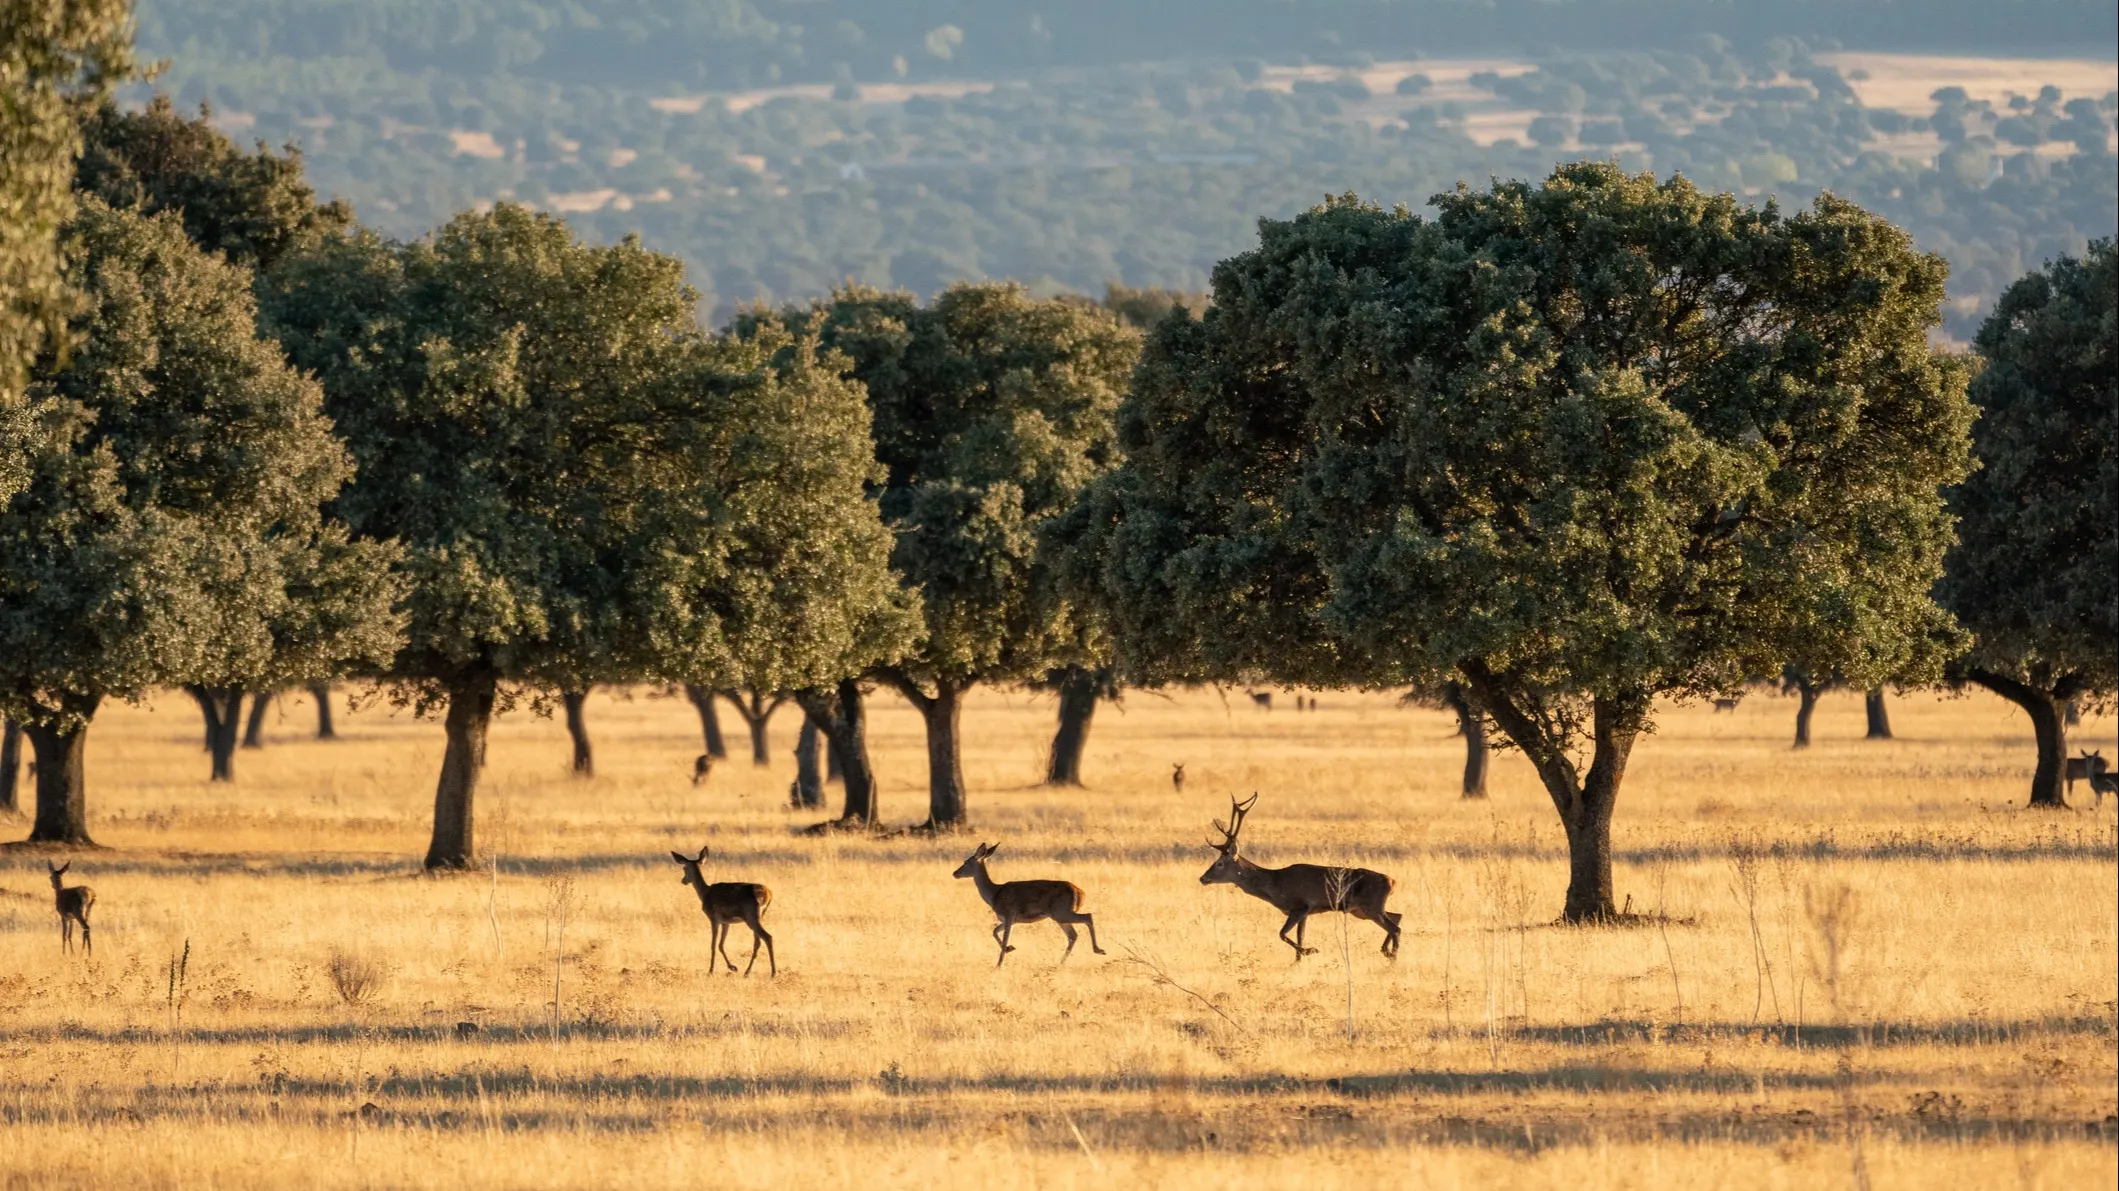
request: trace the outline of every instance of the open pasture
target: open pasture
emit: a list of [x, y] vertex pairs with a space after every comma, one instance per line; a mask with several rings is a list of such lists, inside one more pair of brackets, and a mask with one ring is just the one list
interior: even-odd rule
[[[599, 777], [572, 780], [561, 726], [518, 710], [495, 725], [479, 829], [498, 872], [438, 879], [420, 874], [442, 732], [380, 704], [339, 717], [339, 742], [310, 742], [311, 710], [292, 696], [230, 786], [209, 787], [196, 710], [175, 694], [100, 715], [90, 741], [91, 831], [111, 850], [78, 854], [68, 880], [96, 888], [94, 958], [63, 955], [42, 854], [0, 853], [0, 1185], [520, 1187], [695, 1183], [714, 1186], [1753, 1187], [2110, 1187], [2116, 1173], [2114, 808], [2038, 815], [2020, 809], [2032, 754], [2023, 717], [1995, 698], [1894, 697], [1894, 742], [1863, 742], [1859, 696], [1827, 695], [1808, 751], [1788, 750], [1794, 702], [1755, 694], [1731, 714], [1672, 707], [1636, 752], [1615, 829], [1620, 896], [1671, 919], [1663, 928], [1555, 928], [1566, 871], [1558, 821], [1522, 758], [1498, 756], [1485, 803], [1455, 796], [1462, 751], [1446, 713], [1398, 706], [1394, 695], [1319, 691], [1319, 711], [1256, 710], [1237, 692], [1136, 693], [1097, 714], [1082, 791], [1037, 788], [1051, 702], [981, 691], [964, 717], [974, 833], [962, 839], [803, 837], [786, 803], [795, 715], [774, 721], [774, 767], [754, 771], [739, 751], [698, 791], [687, 780], [699, 733], [689, 705], [640, 691], [591, 699]], [[1201, 887], [1212, 820], [1255, 789], [1246, 856], [1365, 864], [1395, 876], [1404, 950], [1386, 961], [1370, 923], [1313, 920], [1314, 956], [1292, 963], [1273, 910], [1227, 886]], [[1016, 928], [1014, 954], [996, 970], [989, 911], [953, 870], [980, 839], [999, 842], [995, 878], [1059, 877], [1083, 886], [1108, 956], [1063, 947], [1050, 922]], [[705, 878], [767, 883], [780, 975], [713, 973], [705, 918], [669, 852], [708, 844]], [[879, 694], [870, 731], [888, 821], [914, 820], [925, 803], [919, 719]], [[2108, 717], [2081, 725], [2077, 745], [2113, 748]]]

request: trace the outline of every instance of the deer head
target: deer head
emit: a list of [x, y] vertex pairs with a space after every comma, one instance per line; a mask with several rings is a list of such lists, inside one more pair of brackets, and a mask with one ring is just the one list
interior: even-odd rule
[[1255, 791], [1251, 799], [1239, 802], [1232, 797], [1232, 810], [1228, 824], [1216, 819], [1213, 826], [1223, 834], [1223, 842], [1209, 844], [1219, 855], [1200, 879], [1201, 884], [1234, 883], [1242, 869], [1238, 854], [1240, 830], [1246, 815], [1258, 800]]
[[703, 889], [705, 885], [700, 869], [701, 864], [708, 854], [708, 848], [703, 844], [696, 858], [687, 857], [681, 853], [673, 851], [669, 855], [684, 868], [684, 873], [680, 880], [681, 884], [696, 886]]
[[997, 851], [998, 844], [987, 844], [982, 842], [978, 847], [953, 873], [953, 877], [959, 879], [976, 878], [984, 867], [984, 861]]

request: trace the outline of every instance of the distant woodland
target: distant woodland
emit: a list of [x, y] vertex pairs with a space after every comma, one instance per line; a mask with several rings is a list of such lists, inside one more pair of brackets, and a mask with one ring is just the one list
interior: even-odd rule
[[[1960, 53], [2109, 54], [2117, 37], [2110, 5], [2053, 3], [1908, 5], [1878, 1], [1741, 5], [1665, 0], [1445, 3], [1375, 0], [1020, 3], [610, 0], [564, 5], [524, 0], [153, 0], [140, 10], [140, 50], [171, 63], [154, 84], [188, 110], [204, 102], [237, 138], [300, 146], [319, 190], [351, 201], [364, 224], [415, 237], [465, 207], [506, 197], [561, 210], [589, 236], [612, 242], [630, 232], [683, 259], [718, 318], [745, 302], [810, 298], [847, 279], [929, 294], [957, 278], [1019, 278], [1043, 290], [1101, 291], [1107, 284], [1199, 290], [1212, 263], [1247, 242], [1259, 215], [1287, 216], [1335, 193], [1417, 208], [1461, 180], [1542, 176], [1556, 160], [1597, 156], [1792, 205], [1829, 188], [1893, 219], [1951, 262], [1949, 332], [1967, 339], [2006, 281], [2115, 228], [2114, 97], [2026, 86], [2005, 104], [1940, 89], [1925, 116], [1867, 107], [1822, 54], [1839, 47]], [[1361, 76], [1376, 63], [1424, 56], [1525, 62], [1445, 86], [1416, 71], [1377, 95]], [[1481, 115], [1510, 109], [1530, 117], [1508, 136], [1481, 133]], [[1285, 67], [1309, 67], [1289, 88]]]

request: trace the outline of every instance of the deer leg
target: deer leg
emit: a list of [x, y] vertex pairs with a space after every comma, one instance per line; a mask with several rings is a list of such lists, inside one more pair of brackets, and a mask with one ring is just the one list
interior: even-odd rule
[[86, 952], [91, 958], [93, 953], [91, 927], [85, 914], [80, 921], [83, 945]]
[[62, 916], [62, 953], [70, 953], [72, 949], [71, 943], [72, 923], [70, 919]]
[[[755, 913], [747, 916], [745, 920], [753, 933], [753, 950], [744, 971], [744, 975], [748, 976], [754, 964], [761, 943], [769, 948], [771, 940], [769, 935], [764, 931]], [[776, 960], [768, 950], [772, 973], [776, 977]]]
[[1400, 924], [1402, 916], [1395, 912], [1382, 911], [1381, 923], [1386, 931], [1386, 936], [1383, 946], [1383, 953], [1393, 958], [1397, 956], [1400, 940]]
[[1009, 939], [1012, 933], [1012, 921], [1005, 921], [1001, 924], [999, 938], [1000, 952], [997, 961], [997, 967], [1004, 963], [1006, 954], [1015, 949], [1009, 943]]
[[1101, 955], [1106, 953], [1098, 943], [1094, 924], [1093, 915], [1086, 913], [1081, 913], [1078, 920], [1087, 927], [1092, 947], [1094, 953]]
[[716, 946], [731, 975], [738, 970], [726, 950], [726, 938], [732, 931], [733, 923], [717, 923], [718, 932]]
[[[1308, 953], [1304, 948], [1301, 941], [1307, 916], [1307, 911], [1298, 911], [1289, 915], [1280, 932], [1280, 936], [1294, 951], [1297, 962], [1304, 955]], [[1296, 937], [1290, 940], [1288, 932], [1295, 929]]]
[[1053, 919], [1067, 937], [1067, 947], [1062, 957], [1062, 962], [1070, 956], [1078, 940], [1078, 933], [1072, 924], [1058, 919]]

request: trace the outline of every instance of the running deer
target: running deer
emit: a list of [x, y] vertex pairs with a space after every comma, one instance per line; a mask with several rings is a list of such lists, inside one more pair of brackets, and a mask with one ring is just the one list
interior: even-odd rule
[[77, 922], [80, 927], [83, 945], [88, 954], [92, 955], [92, 937], [88, 914], [95, 901], [94, 891], [88, 886], [65, 886], [61, 879], [71, 866], [71, 860], [64, 865], [55, 867], [47, 860], [50, 881], [55, 894], [56, 909], [61, 921], [62, 935], [62, 949], [67, 952], [72, 951], [72, 929]]
[[1094, 953], [1107, 954], [1098, 943], [1092, 914], [1080, 911], [1085, 895], [1080, 887], [1062, 880], [1030, 880], [995, 883], [989, 874], [986, 862], [994, 853], [999, 845], [982, 843], [952, 874], [957, 879], [970, 878], [999, 921], [992, 932], [999, 948], [998, 968], [1015, 948], [1009, 943], [1013, 925], [1050, 919], [1060, 926], [1068, 941], [1062, 961], [1070, 955], [1078, 940], [1077, 922], [1088, 929]]
[[2110, 768], [2100, 750], [2093, 752], [2084, 750], [2079, 757], [2066, 758], [2065, 778], [2069, 796], [2073, 796], [2074, 784], [2079, 780], [2090, 780], [2094, 790], [2096, 777]]
[[762, 926], [760, 920], [771, 901], [771, 892], [765, 885], [745, 882], [720, 882], [709, 884], [704, 880], [700, 867], [709, 852], [704, 844], [695, 859], [674, 851], [669, 855], [685, 869], [681, 883], [695, 888], [703, 910], [711, 922], [710, 971], [717, 952], [733, 974], [736, 967], [726, 952], [725, 943], [734, 923], [741, 921], [753, 932], [753, 950], [742, 974], [749, 975], [761, 944], [767, 952], [771, 975], [778, 975], [772, 937]]
[[1238, 837], [1246, 815], [1258, 800], [1255, 792], [1251, 799], [1239, 803], [1232, 797], [1231, 819], [1226, 825], [1217, 819], [1214, 825], [1224, 836], [1222, 843], [1210, 845], [1220, 856], [1200, 878], [1201, 885], [1226, 883], [1269, 903], [1287, 916], [1279, 935], [1295, 952], [1295, 960], [1316, 951], [1303, 945], [1307, 918], [1314, 913], [1339, 911], [1377, 923], [1385, 932], [1381, 953], [1394, 959], [1399, 948], [1401, 915], [1385, 908], [1395, 881], [1374, 870], [1303, 864], [1268, 869], [1240, 857]]
[[1173, 763], [1173, 768], [1171, 779], [1174, 793], [1182, 794], [1185, 780], [1185, 763]]

